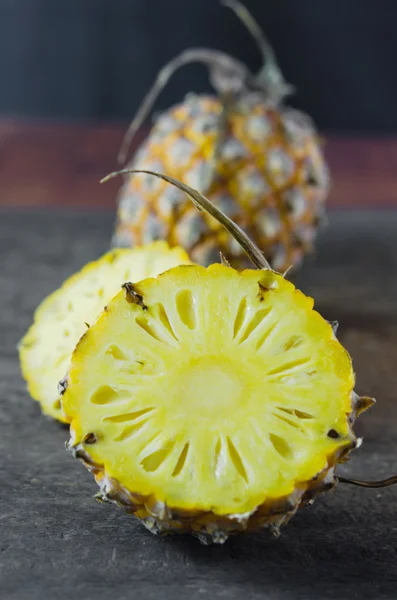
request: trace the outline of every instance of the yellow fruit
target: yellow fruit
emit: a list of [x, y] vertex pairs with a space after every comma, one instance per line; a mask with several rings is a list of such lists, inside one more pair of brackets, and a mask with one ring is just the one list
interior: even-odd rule
[[[297, 265], [312, 248], [328, 189], [328, 174], [315, 128], [307, 116], [283, 105], [281, 101], [288, 89], [263, 38], [259, 37], [258, 42], [268, 62], [259, 74], [254, 76], [239, 62], [224, 54], [203, 49], [187, 51], [162, 71], [157, 81], [155, 90], [179, 66], [195, 59], [208, 64], [217, 96], [196, 96], [191, 94], [181, 103], [167, 111], [156, 121], [147, 139], [138, 150], [131, 164], [133, 168], [163, 172], [201, 191], [246, 231], [268, 258], [273, 268], [282, 271], [291, 265]], [[217, 223], [204, 213], [199, 214], [180, 191], [169, 187], [159, 179], [128, 177], [119, 197], [118, 221], [113, 241], [114, 246], [131, 246], [165, 238], [170, 244], [180, 244], [188, 250], [194, 261], [206, 265], [219, 260], [219, 251], [233, 259], [235, 265], [245, 265], [245, 257], [240, 248]], [[236, 2], [228, 2], [244, 20], [256, 37], [260, 35], [253, 27], [251, 17]], [[133, 126], [133, 131], [139, 125], [141, 114]]]
[[219, 542], [232, 532], [286, 523], [299, 506], [333, 485], [335, 464], [345, 460], [357, 442], [351, 426], [361, 401], [353, 392], [354, 376], [350, 357], [335, 337], [332, 326], [313, 310], [313, 302], [277, 273], [263, 270], [238, 270], [219, 264], [206, 268], [192, 265], [174, 268], [156, 278], [147, 279], [120, 292], [81, 339], [74, 352], [62, 404], [72, 427], [69, 446], [94, 474], [104, 497], [113, 500], [138, 517], [153, 532], [192, 532]]
[[[229, 534], [268, 527], [277, 533], [299, 508], [311, 502], [316, 495], [333, 487], [337, 481], [370, 487], [382, 487], [397, 483], [397, 476], [378, 482], [363, 482], [335, 476], [336, 464], [346, 461], [358, 442], [352, 428], [355, 418], [374, 403], [371, 398], [357, 396], [353, 390], [355, 379], [350, 357], [335, 337], [336, 326], [325, 321], [313, 308], [313, 301], [272, 269], [245, 232], [200, 193], [166, 175], [155, 174], [188, 194], [197, 208], [208, 211], [233, 236], [258, 269], [238, 271], [227, 265], [181, 266], [135, 284], [127, 282], [75, 347], [61, 403], [71, 424], [68, 448], [93, 473], [100, 488], [99, 499], [112, 501], [141, 520], [150, 531], [161, 534], [190, 532], [205, 542], [223, 543]], [[108, 179], [127, 171], [110, 174]]]
[[153, 276], [179, 264], [190, 263], [187, 254], [180, 248], [171, 248], [164, 242], [156, 242], [145, 247], [126, 250], [115, 250], [108, 253], [98, 260], [87, 265], [79, 272], [65, 281], [62, 287], [47, 297], [35, 312], [34, 322], [20, 343], [20, 357], [22, 372], [27, 382], [29, 391], [32, 397], [40, 402], [43, 412], [61, 421], [68, 421], [60, 407], [60, 394], [63, 390], [63, 384], [57, 389], [58, 383], [66, 374], [74, 347], [82, 335], [94, 321], [105, 305], [117, 292], [125, 280], [138, 281], [143, 278]]

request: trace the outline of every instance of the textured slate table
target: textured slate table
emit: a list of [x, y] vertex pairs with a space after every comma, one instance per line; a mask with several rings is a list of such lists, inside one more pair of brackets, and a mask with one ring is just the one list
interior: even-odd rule
[[[15, 345], [29, 324], [34, 307], [69, 274], [107, 249], [113, 219], [110, 213], [75, 214], [32, 212], [0, 212], [0, 577], [0, 600], [30, 600], [80, 598], [87, 600], [116, 599], [169, 600], [224, 599], [263, 600], [397, 598], [397, 488], [366, 490], [340, 485], [336, 491], [319, 499], [315, 505], [300, 512], [277, 540], [265, 534], [230, 539], [224, 546], [203, 547], [192, 537], [158, 539], [116, 507], [99, 505], [91, 498], [97, 489], [89, 473], [63, 450], [68, 431], [41, 416], [36, 404], [29, 399], [19, 374]], [[340, 319], [340, 337], [353, 356], [358, 380], [357, 391], [377, 396], [378, 404], [359, 421], [357, 431], [366, 438], [363, 446], [339, 472], [365, 478], [378, 478], [397, 473], [397, 213], [344, 213], [331, 214], [329, 228], [321, 233], [317, 259], [309, 261], [297, 281], [302, 289], [316, 298], [318, 309], [329, 319]]]

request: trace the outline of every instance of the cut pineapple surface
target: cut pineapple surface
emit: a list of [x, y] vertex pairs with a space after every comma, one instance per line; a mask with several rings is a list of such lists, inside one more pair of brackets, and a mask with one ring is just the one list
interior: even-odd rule
[[[313, 300], [303, 294], [281, 276], [271, 271], [237, 271], [221, 264], [208, 267], [182, 266], [123, 290], [108, 304], [106, 310], [81, 339], [74, 353], [62, 405], [71, 424], [71, 447], [95, 474], [99, 484], [113, 488], [110, 496], [145, 521], [157, 514], [157, 524], [167, 529], [195, 529], [187, 521], [205, 513], [215, 516], [241, 518], [258, 510], [270, 514], [294, 510], [305, 492], [319, 483], [356, 444], [349, 422], [352, 406], [354, 375], [349, 355], [335, 338], [331, 325], [313, 310]], [[286, 500], [290, 507], [279, 509], [282, 500]], [[158, 506], [167, 507], [169, 513], [159, 512]]]
[[32, 397], [40, 402], [43, 412], [62, 421], [66, 421], [60, 406], [59, 394], [57, 389], [58, 383], [66, 374], [74, 347], [82, 335], [102, 311], [105, 305], [121, 288], [122, 283], [129, 280], [138, 281], [144, 278], [154, 276], [176, 265], [189, 262], [188, 255], [180, 248], [170, 248], [165, 242], [157, 242], [140, 248], [113, 251], [106, 254], [98, 260], [87, 265], [79, 272], [68, 279], [61, 288], [46, 298], [36, 311], [33, 324], [23, 339], [20, 346], [20, 355], [22, 370]]

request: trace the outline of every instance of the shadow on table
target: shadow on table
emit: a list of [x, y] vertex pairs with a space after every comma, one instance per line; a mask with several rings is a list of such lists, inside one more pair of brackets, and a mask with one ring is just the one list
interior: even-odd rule
[[269, 594], [266, 598], [314, 598], [321, 600], [332, 598], [366, 598], [377, 599], [381, 597], [395, 598], [395, 585], [397, 581], [396, 559], [397, 529], [391, 530], [388, 525], [396, 521], [396, 508], [387, 510], [396, 500], [391, 490], [383, 492], [383, 506], [377, 506], [376, 498], [377, 492], [359, 491], [349, 494], [340, 486], [330, 497], [318, 499], [318, 506], [303, 509], [283, 531], [279, 539], [274, 538], [267, 532], [237, 536], [228, 540], [225, 545], [204, 547], [197, 541], [184, 536], [179, 538], [165, 538], [164, 544], [183, 553], [185, 562], [193, 564], [200, 575], [208, 578], [212, 581], [246, 585], [249, 598], [249, 589]]

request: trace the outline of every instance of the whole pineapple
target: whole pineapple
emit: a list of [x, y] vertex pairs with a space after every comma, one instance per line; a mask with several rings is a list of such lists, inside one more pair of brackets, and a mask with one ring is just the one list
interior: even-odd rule
[[[359, 398], [353, 391], [355, 379], [350, 357], [335, 337], [335, 327], [313, 310], [313, 301], [271, 269], [260, 251], [239, 228], [205, 198], [180, 183], [199, 207], [209, 211], [235, 238], [258, 269], [237, 270], [225, 264], [178, 266], [155, 278], [125, 285], [75, 348], [61, 403], [71, 423], [70, 451], [93, 473], [100, 488], [99, 498], [112, 501], [140, 519], [152, 533], [191, 532], [205, 542], [223, 543], [230, 533], [271, 527], [275, 531], [318, 494], [332, 488], [338, 480], [360, 483], [336, 477], [335, 469], [359, 443], [353, 432], [354, 419], [374, 402], [369, 398]], [[374, 485], [390, 485], [394, 479]], [[175, 183], [172, 178], [161, 176], [167, 181]]]
[[[282, 101], [291, 89], [285, 83], [275, 61], [274, 55], [258, 27], [244, 7], [235, 1], [223, 2], [234, 9], [246, 24], [258, 42], [266, 62], [259, 74], [253, 76], [242, 63], [223, 53], [204, 49], [188, 50], [169, 64], [160, 72], [155, 85], [145, 100], [126, 137], [122, 155], [124, 161], [127, 147], [163, 85], [177, 68], [195, 59], [209, 66], [211, 80], [217, 92], [217, 96], [189, 96], [181, 103], [160, 116], [147, 139], [137, 152], [132, 162], [133, 168], [164, 172], [203, 192], [220, 208], [245, 230], [269, 259], [274, 268], [281, 271], [292, 265], [296, 266], [312, 248], [328, 189], [328, 174], [315, 129], [307, 116], [283, 105]], [[114, 246], [132, 246], [159, 239], [184, 246], [194, 261], [206, 265], [219, 259], [219, 251], [241, 264], [246, 262], [240, 247], [206, 214], [198, 214], [180, 190], [170, 189], [165, 182], [148, 178], [127, 178], [119, 197], [118, 220], [113, 241]]]

